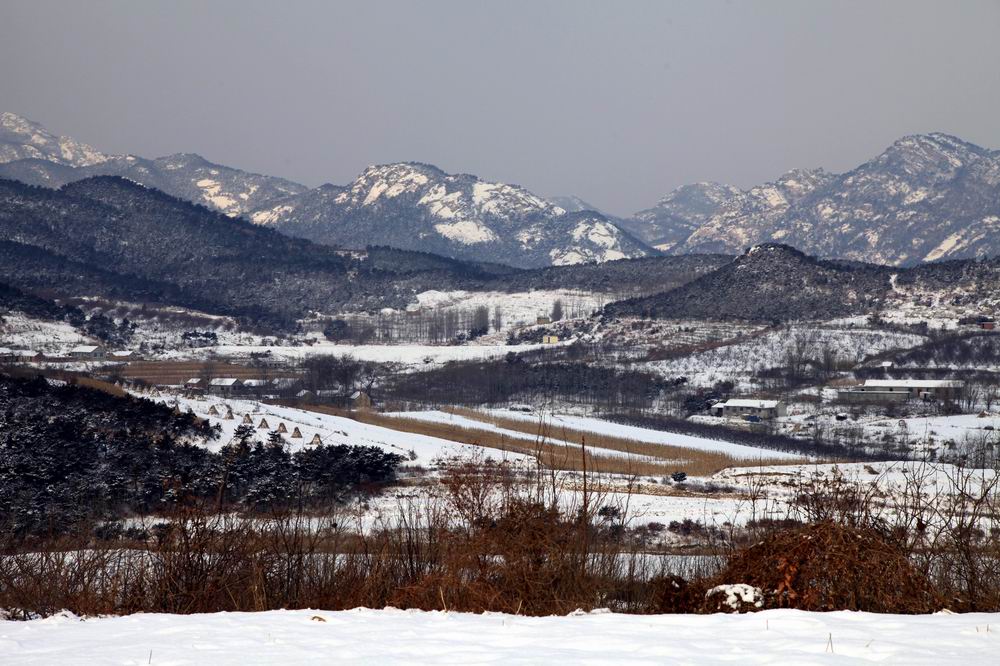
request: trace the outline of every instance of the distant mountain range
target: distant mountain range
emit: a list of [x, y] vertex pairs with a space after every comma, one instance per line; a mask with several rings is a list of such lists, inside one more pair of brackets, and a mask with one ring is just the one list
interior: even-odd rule
[[523, 268], [596, 262], [658, 254], [597, 211], [567, 211], [517, 186], [483, 181], [471, 175], [450, 175], [428, 164], [404, 163], [370, 167], [346, 187], [326, 185], [313, 189], [290, 181], [214, 164], [193, 153], [150, 159], [129, 155], [111, 157], [65, 137], [55, 137], [36, 124], [8, 112], [0, 116], [0, 177], [53, 188], [98, 175], [120, 176], [232, 216], [246, 216], [256, 223], [329, 245], [361, 249], [369, 245], [386, 245], [475, 261], [500, 262]]
[[778, 242], [794, 246], [810, 254], [886, 264], [905, 265], [935, 260], [1000, 254], [1000, 154], [940, 133], [902, 137], [875, 158], [844, 174], [834, 174], [819, 170], [792, 170], [774, 181], [745, 191], [709, 182], [684, 187], [667, 195], [657, 206], [620, 223], [647, 242], [669, 253], [712, 252], [739, 253], [752, 244]]
[[791, 170], [774, 181], [746, 190], [716, 183], [688, 184], [669, 193], [654, 206], [625, 219], [607, 215], [577, 196], [544, 199], [518, 186], [484, 181], [472, 175], [446, 173], [426, 163], [400, 163], [367, 167], [352, 183], [311, 188], [294, 182], [211, 163], [197, 155], [181, 154], [153, 159], [106, 154], [72, 139], [53, 135], [35, 123], [10, 113], [0, 114], [0, 177], [53, 188], [96, 175], [117, 175], [232, 216], [242, 216], [283, 233], [346, 248], [386, 245], [473, 261], [499, 262], [522, 268], [564, 265], [668, 254], [703, 253], [739, 254], [753, 244], [776, 242], [792, 245], [811, 255], [904, 266], [931, 260], [1000, 255], [1000, 154], [940, 133], [903, 137], [873, 159], [846, 173], [836, 174], [819, 169]]
[[2, 113], [0, 119], [0, 177], [52, 188], [94, 176], [109, 175], [120, 176], [232, 216], [243, 215], [271, 200], [305, 191], [307, 187], [284, 179], [252, 173], [212, 163], [195, 154], [179, 154], [153, 159], [147, 159], [131, 155], [106, 155], [86, 145], [65, 137], [55, 137], [35, 123], [10, 113]]

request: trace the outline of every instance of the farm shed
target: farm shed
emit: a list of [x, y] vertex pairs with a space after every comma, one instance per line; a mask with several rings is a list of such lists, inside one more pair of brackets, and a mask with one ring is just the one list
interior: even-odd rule
[[729, 399], [731, 400], [714, 404], [710, 409], [713, 415], [726, 417], [745, 418], [770, 419], [786, 415], [787, 411], [784, 403], [777, 400], [747, 399]]

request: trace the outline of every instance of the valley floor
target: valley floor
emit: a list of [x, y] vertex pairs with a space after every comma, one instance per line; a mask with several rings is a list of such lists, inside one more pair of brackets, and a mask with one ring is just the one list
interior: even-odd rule
[[0, 658], [9, 666], [24, 664], [239, 664], [360, 663], [387, 664], [556, 663], [801, 664], [884, 663], [916, 665], [991, 664], [1000, 648], [1000, 614], [944, 614], [908, 616], [847, 612], [815, 613], [790, 610], [773, 610], [740, 615], [625, 615], [599, 612], [545, 617], [412, 611], [357, 609], [337, 612], [307, 610], [193, 615], [144, 614], [83, 620], [68, 613], [29, 622], [0, 622]]

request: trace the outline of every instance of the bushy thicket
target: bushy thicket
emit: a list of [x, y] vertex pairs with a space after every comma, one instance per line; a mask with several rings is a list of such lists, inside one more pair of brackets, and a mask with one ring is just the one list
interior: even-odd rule
[[87, 521], [162, 510], [190, 498], [214, 499], [219, 507], [235, 505], [252, 509], [341, 499], [362, 486], [391, 481], [402, 458], [373, 447], [331, 446], [290, 454], [276, 432], [267, 443], [257, 441], [252, 428], [239, 430], [235, 439], [216, 454], [190, 442], [218, 437], [218, 432], [194, 416], [142, 399], [115, 396], [76, 386], [53, 386], [43, 379], [0, 379], [0, 527], [18, 534], [61, 533]]

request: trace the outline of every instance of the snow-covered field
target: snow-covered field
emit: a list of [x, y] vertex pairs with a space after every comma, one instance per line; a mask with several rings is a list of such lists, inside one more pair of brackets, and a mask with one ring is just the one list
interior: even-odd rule
[[[209, 449], [218, 450], [232, 439], [235, 430], [248, 415], [262, 441], [283, 422], [287, 431], [284, 437], [291, 452], [309, 446], [314, 436], [318, 435], [324, 445], [369, 445], [402, 455], [415, 464], [430, 465], [437, 459], [470, 454], [483, 449], [433, 437], [402, 432], [388, 428], [363, 423], [347, 418], [251, 401], [210, 397], [187, 398], [180, 396], [161, 396], [155, 400], [172, 405], [176, 403], [184, 412], [190, 408], [196, 415], [223, 429], [219, 439], [209, 444]], [[498, 459], [521, 460], [526, 456], [485, 448], [488, 454]], [[302, 438], [291, 438], [295, 428], [299, 429]], [[228, 408], [232, 409], [234, 419], [226, 419]], [[267, 421], [267, 427], [260, 428], [262, 419]], [[209, 414], [214, 405], [217, 415]]]
[[797, 454], [759, 448], [718, 440], [661, 431], [621, 424], [590, 417], [548, 413], [542, 414], [522, 413], [505, 410], [487, 410], [487, 413], [500, 417], [520, 420], [537, 424], [540, 420], [549, 426], [553, 435], [558, 436], [560, 429], [563, 428], [641, 441], [697, 450], [723, 453], [740, 460], [772, 459], [777, 460], [804, 460], [805, 457]]
[[849, 361], [856, 363], [868, 356], [896, 348], [909, 348], [923, 343], [927, 338], [913, 334], [862, 328], [828, 328], [795, 326], [768, 333], [740, 343], [695, 353], [676, 359], [645, 364], [651, 369], [668, 377], [686, 376], [693, 385], [709, 387], [720, 381], [735, 381], [741, 389], [754, 388], [747, 383], [749, 376], [764, 370], [785, 365], [795, 356], [816, 360], [820, 359], [825, 348], [839, 361]]
[[510, 352], [528, 351], [544, 346], [539, 344], [511, 346], [496, 344], [450, 346], [436, 345], [343, 345], [323, 343], [309, 346], [258, 346], [246, 345], [232, 346], [226, 345], [179, 352], [177, 356], [198, 358], [212, 354], [235, 359], [249, 358], [251, 353], [261, 353], [270, 352], [272, 356], [280, 359], [297, 360], [310, 356], [322, 355], [337, 356], [350, 356], [358, 360], [413, 365], [440, 364], [451, 361], [482, 360], [501, 357]]
[[371, 664], [611, 664], [811, 664], [870, 663], [939, 666], [995, 663], [1000, 646], [1000, 614], [943, 614], [908, 616], [847, 612], [816, 613], [788, 610], [772, 610], [740, 615], [627, 615], [599, 612], [544, 617], [416, 611], [356, 609], [336, 612], [307, 610], [195, 615], [144, 614], [83, 620], [67, 614], [26, 622], [0, 622], [0, 660], [7, 666], [34, 664], [131, 664], [135, 665], [360, 663]]
[[80, 344], [91, 344], [90, 339], [82, 335], [68, 323], [35, 319], [19, 314], [4, 314], [4, 323], [0, 325], [0, 346], [15, 349], [28, 349], [36, 352], [59, 353]]

